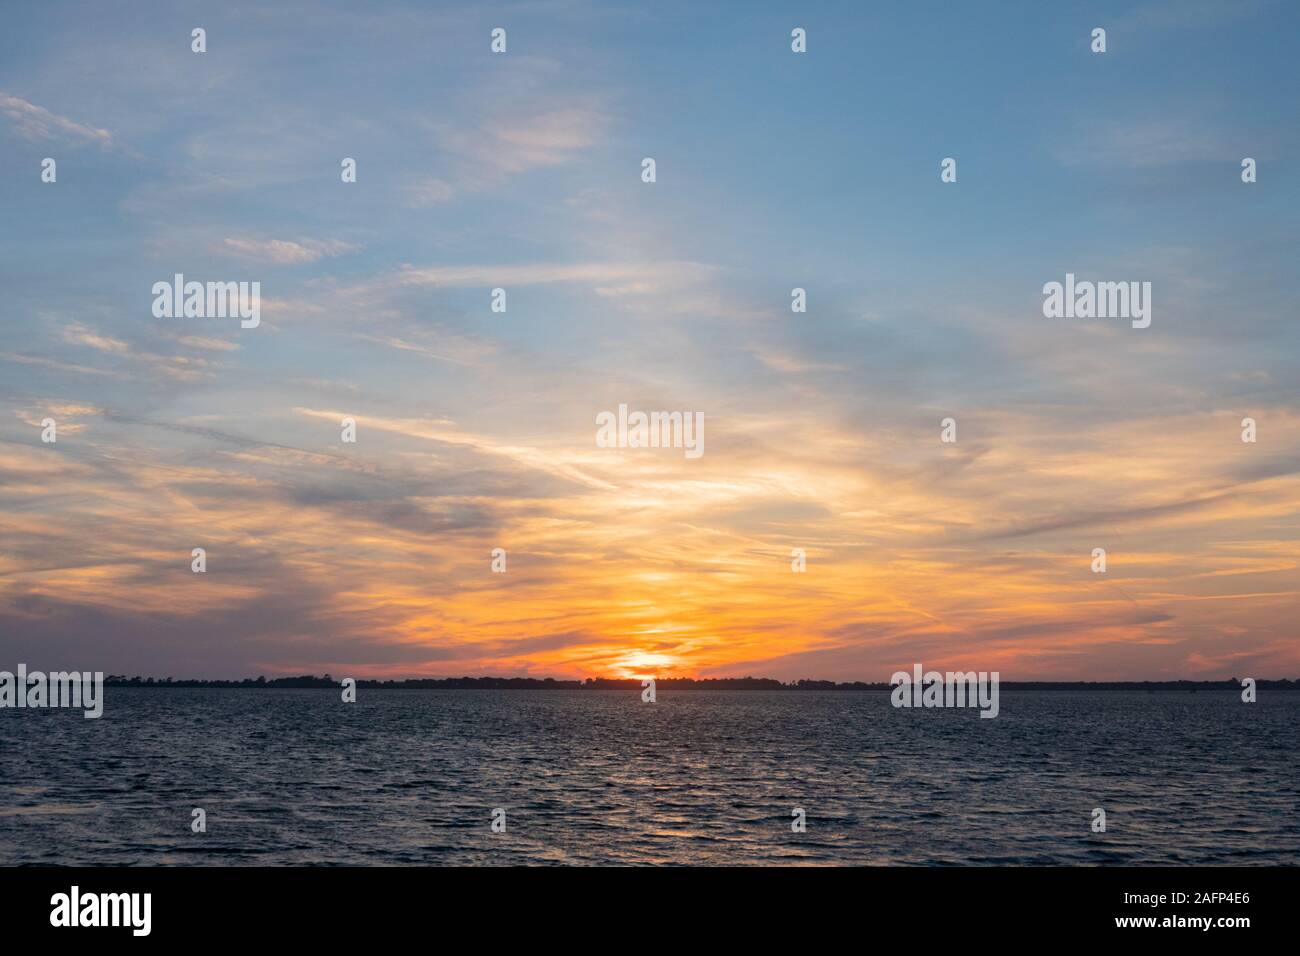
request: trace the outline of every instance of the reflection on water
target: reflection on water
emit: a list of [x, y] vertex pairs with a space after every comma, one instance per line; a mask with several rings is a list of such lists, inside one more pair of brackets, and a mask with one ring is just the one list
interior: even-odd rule
[[[348, 705], [330, 690], [108, 689], [104, 718], [86, 721], [78, 711], [0, 711], [0, 864], [273, 864], [770, 863], [803, 864], [1300, 863], [1299, 693], [1274, 692], [1247, 706], [1232, 692], [1003, 692], [1000, 717], [981, 721], [976, 710], [894, 710], [885, 692], [659, 692], [656, 704], [642, 704], [639, 691], [363, 691]], [[192, 808], [206, 809], [208, 833], [190, 832]], [[1106, 809], [1108, 833], [1090, 832], [1092, 808]], [[507, 832], [491, 832], [491, 810], [507, 810]], [[807, 832], [791, 833], [792, 809], [806, 810]]]

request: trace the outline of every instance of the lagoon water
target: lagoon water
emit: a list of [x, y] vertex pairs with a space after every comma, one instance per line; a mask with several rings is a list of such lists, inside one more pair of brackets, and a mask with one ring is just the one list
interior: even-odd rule
[[[1234, 692], [1002, 691], [1000, 716], [981, 720], [977, 710], [895, 710], [885, 692], [660, 691], [656, 704], [642, 704], [639, 691], [359, 690], [356, 704], [343, 704], [337, 691], [107, 688], [104, 718], [86, 721], [79, 711], [0, 710], [0, 864], [402, 865], [479, 864], [1013, 864], [1300, 864], [1300, 693], [1261, 691], [1260, 702], [1246, 706]], [[207, 833], [191, 833], [191, 810], [206, 810]], [[1107, 811], [1107, 832], [1090, 831], [1095, 806]], [[806, 811], [806, 833], [790, 830], [795, 807]], [[492, 810], [506, 810], [506, 832], [491, 831]]]

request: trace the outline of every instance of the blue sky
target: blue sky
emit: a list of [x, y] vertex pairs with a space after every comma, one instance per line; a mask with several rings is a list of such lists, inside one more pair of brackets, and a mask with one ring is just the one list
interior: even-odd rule
[[[225, 675], [326, 667], [383, 673], [620, 671], [650, 663], [695, 672], [876, 680], [928, 652], [1048, 676], [1181, 676], [1294, 665], [1295, 480], [1300, 459], [1296, 305], [1296, 5], [1188, 2], [1040, 4], [130, 4], [40, 4], [7, 9], [0, 44], [0, 273], [5, 291], [0, 337], [0, 499], [9, 551], [0, 572], [0, 648], [37, 657], [103, 654], [106, 669]], [[593, 415], [619, 405], [704, 411], [709, 422], [708, 463], [593, 458]], [[1064, 276], [1153, 282], [1153, 327], [1043, 318], [1041, 287]], [[152, 318], [150, 286], [178, 271], [192, 279], [260, 281], [264, 324]], [[1090, 597], [1069, 562], [1105, 540], [1134, 556], [1122, 593]], [[215, 541], [224, 578], [161, 584], [202, 540]], [[631, 590], [641, 610], [611, 619], [583, 588], [595, 563], [612, 595]], [[507, 538], [521, 553], [508, 582], [483, 578], [481, 555]], [[1240, 623], [1187, 575], [1242, 585]], [[789, 583], [790, 547], [816, 551], [822, 579]], [[768, 607], [744, 607], [766, 567], [785, 573]], [[1243, 448], [1236, 423], [1253, 413], [1268, 440]], [[56, 448], [40, 446], [38, 423], [51, 413], [63, 428]], [[339, 447], [338, 415], [362, 422], [358, 446]], [[934, 443], [943, 415], [961, 422], [957, 447]], [[508, 313], [489, 312], [489, 289], [508, 289]], [[789, 313], [793, 286], [808, 289], [808, 314]], [[1259, 161], [1259, 182], [1239, 181], [1243, 156]], [[507, 28], [508, 53], [490, 53], [489, 32]], [[939, 161], [957, 158], [958, 182], [940, 183]], [[340, 182], [341, 158], [357, 159], [358, 183]], [[45, 156], [58, 159], [58, 183], [39, 181]], [[808, 30], [808, 53], [790, 52], [794, 26]], [[1095, 26], [1108, 29], [1106, 54], [1088, 50]], [[206, 28], [208, 52], [190, 52], [193, 27]], [[639, 180], [645, 156], [657, 160], [657, 183]]]

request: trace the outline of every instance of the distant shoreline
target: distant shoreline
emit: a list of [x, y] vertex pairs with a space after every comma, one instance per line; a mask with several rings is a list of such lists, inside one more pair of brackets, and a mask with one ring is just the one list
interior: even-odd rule
[[[641, 679], [604, 679], [568, 680], [525, 678], [462, 677], [395, 680], [356, 679], [357, 688], [376, 690], [632, 690], [642, 688]], [[887, 691], [893, 688], [888, 682], [837, 682], [804, 680], [786, 683], [773, 679], [747, 677], [706, 679], [676, 678], [657, 678], [655, 686], [660, 690]], [[342, 681], [329, 675], [234, 680], [162, 679], [108, 675], [104, 683], [108, 687], [250, 689], [338, 689]], [[1240, 691], [1241, 679], [1233, 678], [1219, 681], [1138, 681], [1130, 682], [1002, 681], [999, 686], [1008, 690]], [[1275, 690], [1300, 690], [1300, 681], [1256, 679], [1257, 688]]]

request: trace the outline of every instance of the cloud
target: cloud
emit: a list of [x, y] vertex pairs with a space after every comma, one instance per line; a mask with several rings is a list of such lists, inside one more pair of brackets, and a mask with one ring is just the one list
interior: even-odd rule
[[1064, 166], [1087, 166], [1153, 168], [1193, 162], [1231, 162], [1234, 166], [1239, 159], [1226, 139], [1201, 123], [1176, 119], [1104, 120], [1090, 119], [1051, 151], [1055, 159]]
[[[124, 341], [102, 333], [83, 324], [73, 322], [60, 332], [63, 341], [142, 364], [174, 381], [193, 382], [206, 377], [209, 363], [205, 358], [180, 355], [164, 355], [136, 348]], [[206, 343], [199, 348], [223, 351], [239, 348], [220, 341], [198, 337], [181, 337], [173, 339], [180, 344]]]
[[509, 173], [517, 173], [534, 167], [556, 165], [570, 160], [578, 152], [593, 144], [597, 130], [604, 123], [604, 116], [597, 110], [586, 108], [568, 108], [554, 110], [511, 122], [480, 129], [482, 139], [472, 150], [474, 157]]
[[[457, 184], [466, 189], [476, 191], [536, 168], [555, 166], [571, 162], [594, 144], [608, 121], [604, 110], [595, 104], [587, 104], [525, 112], [516, 107], [504, 115], [468, 129], [441, 125], [434, 128], [439, 147], [451, 157]], [[442, 187], [434, 187], [434, 193], [440, 192]]]
[[24, 409], [15, 409], [13, 414], [27, 425], [36, 428], [41, 428], [45, 418], [50, 417], [56, 421], [59, 432], [65, 434], [84, 432], [86, 426], [77, 420], [92, 417], [100, 417], [104, 411], [96, 406], [73, 403], [65, 403], [54, 400], [48, 400]]
[[291, 265], [311, 263], [323, 258], [337, 256], [356, 250], [356, 246], [336, 240], [321, 240], [301, 239], [296, 241], [275, 239], [259, 239], [236, 237], [227, 237], [223, 243], [224, 250], [241, 258]]
[[68, 363], [46, 357], [25, 355], [21, 353], [5, 352], [0, 352], [0, 361], [6, 361], [36, 367], [82, 375], [107, 376], [116, 376], [114, 371]]
[[188, 335], [184, 335], [173, 338], [177, 344], [190, 348], [213, 351], [236, 351], [240, 349], [240, 345], [225, 340], [202, 336]]
[[19, 97], [0, 91], [0, 113], [8, 118], [19, 135], [30, 140], [44, 140], [68, 138], [78, 141], [96, 143], [106, 148], [112, 145], [112, 137], [109, 131], [80, 123], [59, 115]]
[[412, 352], [436, 360], [464, 366], [482, 366], [498, 349], [490, 343], [484, 343], [458, 336], [443, 333], [438, 336], [437, 344], [424, 344], [393, 336], [358, 334], [357, 338], [399, 350]]
[[127, 354], [130, 350], [128, 344], [118, 339], [103, 335], [79, 323], [74, 323], [63, 329], [61, 336], [63, 340], [72, 344], [80, 345], [113, 354]]
[[415, 207], [424, 207], [449, 201], [454, 196], [454, 188], [444, 180], [430, 177], [407, 188], [410, 204]]
[[759, 347], [752, 347], [748, 349], [767, 369], [783, 373], [796, 374], [833, 371], [837, 372], [846, 371], [848, 366], [838, 363], [811, 361], [789, 354], [784, 354]]
[[397, 274], [399, 283], [405, 285], [429, 284], [449, 287], [520, 286], [554, 283], [574, 283], [597, 284], [623, 283], [625, 290], [639, 294], [680, 286], [688, 282], [701, 281], [713, 271], [712, 267], [695, 262], [669, 261], [653, 263], [617, 262], [546, 263], [524, 265], [475, 265], [421, 268], [407, 267]]
[[[579, 456], [567, 456], [557, 451], [503, 443], [495, 438], [463, 431], [445, 419], [438, 420], [370, 417], [363, 419], [357, 418], [359, 425], [396, 434], [465, 447], [481, 453], [505, 458], [524, 466], [594, 488], [611, 491], [615, 486], [589, 474], [574, 465], [585, 460]], [[299, 407], [292, 410], [297, 414], [338, 422], [348, 415], [341, 411], [326, 411]]]

